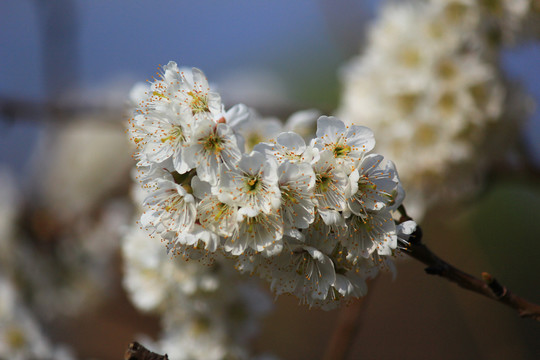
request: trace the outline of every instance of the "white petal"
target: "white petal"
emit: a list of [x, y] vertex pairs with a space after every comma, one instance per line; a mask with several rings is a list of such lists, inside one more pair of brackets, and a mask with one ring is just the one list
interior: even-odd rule
[[237, 104], [227, 111], [225, 115], [226, 123], [232, 128], [236, 130], [239, 127], [249, 119], [251, 115], [249, 109], [246, 105], [242, 104]]
[[306, 150], [306, 145], [304, 139], [297, 134], [293, 132], [286, 132], [278, 135], [276, 141], [277, 146], [282, 146], [296, 154], [301, 154]]
[[317, 130], [316, 134], [317, 138], [323, 139], [325, 143], [331, 143], [338, 139], [342, 133], [346, 130], [346, 128], [343, 122], [335, 117], [321, 116], [317, 121]]

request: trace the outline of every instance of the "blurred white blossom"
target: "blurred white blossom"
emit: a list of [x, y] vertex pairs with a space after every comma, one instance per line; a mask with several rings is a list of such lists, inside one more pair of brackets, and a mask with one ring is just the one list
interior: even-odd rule
[[185, 261], [179, 258], [171, 258], [159, 240], [150, 238], [144, 230], [134, 227], [126, 235], [123, 242], [124, 266], [125, 271], [124, 284], [134, 304], [141, 310], [158, 314], [162, 317], [162, 334], [156, 342], [149, 341], [158, 352], [167, 353], [170, 359], [215, 359], [232, 358], [247, 359], [246, 344], [258, 331], [260, 317], [269, 311], [271, 304], [268, 296], [259, 289], [255, 283], [243, 279], [233, 268], [231, 263], [223, 258], [215, 258], [212, 264], [205, 265], [195, 261]]
[[29, 310], [23, 304], [11, 282], [0, 271], [0, 358], [19, 360], [35, 359], [38, 360], [69, 360], [74, 358], [68, 348], [61, 346], [55, 346], [50, 342]]
[[[487, 165], [503, 155], [505, 147], [494, 148], [491, 144], [493, 138], [505, 134], [510, 140], [516, 132], [520, 122], [504, 119], [511, 111], [503, 112], [505, 105], [516, 102], [510, 98], [524, 98], [520, 92], [506, 90], [504, 81], [498, 70], [498, 52], [505, 41], [513, 37], [526, 12], [527, 1], [506, 1], [480, 2], [464, 0], [430, 0], [432, 1], [386, 4], [370, 32], [367, 46], [361, 55], [351, 61], [342, 71], [343, 95], [337, 114], [348, 123], [365, 125], [373, 129], [377, 138], [377, 151], [392, 159], [396, 164], [408, 195], [407, 204], [409, 211], [416, 219], [420, 218], [428, 207], [442, 197], [462, 196], [477, 188]], [[502, 32], [500, 42], [492, 44], [487, 25], [494, 21]], [[523, 110], [513, 107], [512, 112], [523, 114]], [[521, 100], [517, 106], [525, 106]]]

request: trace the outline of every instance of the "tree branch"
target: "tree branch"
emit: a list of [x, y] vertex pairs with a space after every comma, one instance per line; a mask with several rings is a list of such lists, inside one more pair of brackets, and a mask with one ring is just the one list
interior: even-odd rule
[[[524, 299], [513, 293], [500, 283], [488, 273], [482, 273], [482, 279], [477, 278], [457, 268], [443, 260], [430, 250], [422, 241], [422, 232], [419, 226], [409, 240], [409, 245], [403, 252], [413, 258], [427, 265], [426, 273], [432, 275], [438, 275], [466, 289], [482, 295], [486, 297], [504, 304], [518, 311], [519, 315], [524, 318], [531, 318], [540, 322], [540, 306]], [[401, 206], [399, 210], [402, 215], [400, 222], [412, 220], [406, 213], [405, 209]]]
[[[530, 302], [516, 295], [501, 284], [487, 272], [482, 272], [482, 280], [464, 272], [443, 260], [430, 250], [422, 241], [422, 229], [417, 225], [416, 231], [410, 236], [408, 247], [401, 251], [426, 265], [426, 273], [432, 275], [438, 275], [464, 288], [504, 304], [518, 311], [519, 315], [524, 318], [531, 318], [540, 322], [540, 306]], [[362, 301], [357, 301], [348, 308], [342, 308], [333, 335], [324, 355], [323, 359], [342, 360], [346, 358], [358, 330], [362, 313]], [[403, 205], [397, 209], [402, 215], [399, 223], [413, 219], [407, 215]]]

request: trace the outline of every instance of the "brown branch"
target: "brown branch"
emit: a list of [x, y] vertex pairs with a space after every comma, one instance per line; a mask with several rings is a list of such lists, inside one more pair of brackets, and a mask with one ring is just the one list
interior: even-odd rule
[[[419, 226], [409, 240], [409, 244], [404, 253], [428, 266], [425, 270], [427, 274], [434, 275], [438, 275], [466, 289], [482, 295], [486, 297], [504, 304], [518, 311], [519, 315], [524, 318], [531, 318], [540, 322], [540, 306], [530, 302], [513, 293], [486, 272], [482, 273], [482, 279], [477, 278], [457, 268], [443, 260], [430, 250], [422, 241], [422, 232]], [[412, 219], [406, 213], [405, 208], [401, 207], [399, 210], [402, 214], [401, 222]]]
[[132, 342], [128, 347], [126, 351], [124, 356], [124, 360], [168, 360], [168, 355], [160, 355], [153, 352], [147, 349], [143, 346], [137, 342]]

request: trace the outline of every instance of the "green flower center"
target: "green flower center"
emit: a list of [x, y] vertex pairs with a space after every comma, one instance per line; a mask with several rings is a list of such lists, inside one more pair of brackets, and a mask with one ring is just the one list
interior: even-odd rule
[[246, 147], [248, 150], [249, 151], [253, 149], [256, 145], [264, 141], [265, 140], [263, 136], [256, 132], [253, 132], [247, 136], [246, 143]]
[[230, 208], [227, 204], [223, 203], [218, 203], [215, 209], [214, 216], [214, 220], [216, 221], [220, 220], [223, 216], [224, 214], [228, 214], [230, 209]]
[[297, 198], [294, 195], [293, 191], [292, 191], [288, 188], [281, 188], [281, 195], [283, 203], [289, 203], [298, 204], [299, 202]]
[[308, 273], [308, 266], [309, 268], [311, 258], [307, 253], [303, 252], [299, 259], [296, 269], [296, 273], [299, 275], [305, 275], [309, 281], [310, 277]]
[[347, 145], [343, 145], [337, 144], [339, 145], [336, 145], [333, 151], [334, 155], [334, 157], [339, 158], [347, 156], [351, 151], [351, 147]]
[[220, 137], [215, 134], [213, 134], [206, 138], [206, 139], [203, 145], [204, 149], [212, 153], [217, 154], [223, 150], [224, 149], [223, 145], [223, 141]]
[[261, 185], [260, 177], [257, 174], [256, 176], [252, 176], [249, 178], [248, 178], [246, 182], [247, 188], [248, 193], [253, 193], [257, 192]]
[[176, 126], [173, 126], [169, 133], [167, 137], [165, 137], [161, 138], [161, 142], [164, 143], [168, 141], [171, 142], [181, 141], [182, 143], [185, 139], [182, 127], [178, 125], [174, 125]]
[[198, 113], [209, 112], [208, 99], [206, 95], [195, 91], [191, 91], [187, 94], [192, 97], [192, 100], [190, 105], [192, 110], [193, 115], [197, 114]]
[[332, 183], [332, 178], [331, 174], [327, 173], [323, 173], [321, 174], [317, 174], [316, 177], [316, 185], [319, 190], [323, 192], [326, 192], [329, 188]]
[[358, 192], [364, 193], [365, 192], [369, 190], [375, 190], [377, 189], [377, 185], [373, 182], [368, 179], [365, 175], [362, 175], [358, 181]]

